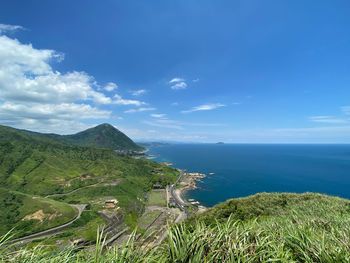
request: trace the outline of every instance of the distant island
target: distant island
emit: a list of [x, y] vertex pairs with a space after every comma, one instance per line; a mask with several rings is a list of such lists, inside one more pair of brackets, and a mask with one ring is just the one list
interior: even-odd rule
[[217, 142], [216, 144], [220, 145], [225, 144], [224, 142]]

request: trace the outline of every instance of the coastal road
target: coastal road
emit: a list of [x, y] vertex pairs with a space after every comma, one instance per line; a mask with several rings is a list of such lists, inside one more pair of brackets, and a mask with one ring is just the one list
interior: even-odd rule
[[85, 204], [79, 204], [77, 205], [70, 205], [73, 207], [78, 210], [78, 214], [75, 218], [68, 222], [59, 226], [54, 227], [40, 232], [36, 233], [23, 237], [9, 241], [9, 243], [14, 244], [25, 244], [37, 239], [40, 239], [45, 237], [54, 235], [60, 232], [72, 224], [81, 217], [82, 212], [84, 211], [87, 205]]
[[183, 211], [185, 210], [185, 205], [186, 205], [184, 201], [180, 198], [176, 192], [174, 185], [170, 185], [169, 189], [170, 195], [174, 200], [176, 204], [182, 212]]
[[173, 199], [180, 210], [185, 213], [185, 217], [189, 216], [188, 215], [187, 205], [185, 201], [183, 201], [181, 197], [178, 195], [181, 193], [177, 193], [176, 188], [175, 190], [175, 185], [179, 182], [184, 175], [184, 172], [182, 171], [180, 171], [180, 175], [174, 184], [170, 185], [169, 188], [170, 195]]

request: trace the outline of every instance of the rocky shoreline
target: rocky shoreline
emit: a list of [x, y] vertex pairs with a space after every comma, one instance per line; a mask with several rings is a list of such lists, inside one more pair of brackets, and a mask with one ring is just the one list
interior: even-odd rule
[[197, 207], [199, 212], [206, 210], [205, 206], [200, 205], [200, 202], [197, 201], [193, 199], [188, 199], [184, 198], [185, 192], [194, 189], [198, 188], [197, 187], [197, 182], [202, 180], [202, 179], [206, 177], [206, 175], [202, 173], [194, 172], [183, 172], [183, 174], [181, 180], [180, 180], [178, 189], [177, 189], [176, 193], [181, 200], [190, 205], [195, 206]]

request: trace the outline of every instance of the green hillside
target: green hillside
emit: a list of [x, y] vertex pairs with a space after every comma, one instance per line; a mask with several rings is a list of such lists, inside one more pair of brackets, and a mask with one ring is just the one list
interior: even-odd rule
[[0, 233], [4, 235], [8, 230], [13, 228], [13, 233], [17, 236], [33, 233], [63, 224], [74, 219], [77, 215], [76, 209], [67, 204], [48, 199], [46, 198], [36, 197], [0, 188], [0, 209], [2, 212], [0, 218]]
[[[175, 180], [178, 172], [171, 168], [143, 159], [136, 159], [131, 157], [117, 155], [113, 150], [79, 146], [58, 140], [53, 136], [14, 129], [9, 127], [0, 126], [0, 187], [30, 195], [45, 197], [66, 203], [75, 203], [89, 204], [93, 212], [102, 208], [105, 200], [111, 198], [117, 198], [122, 211], [126, 218], [136, 218], [142, 211], [145, 193], [151, 189], [154, 183], [159, 182], [166, 184]], [[0, 215], [0, 221], [8, 217], [8, 209]], [[10, 224], [1, 229], [0, 235], [10, 229]], [[16, 218], [14, 224], [20, 219]]]

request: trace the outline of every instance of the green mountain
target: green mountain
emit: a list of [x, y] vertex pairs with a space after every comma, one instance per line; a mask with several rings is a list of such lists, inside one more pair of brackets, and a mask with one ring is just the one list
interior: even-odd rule
[[127, 136], [113, 126], [105, 123], [78, 133], [71, 135], [61, 136], [64, 140], [73, 144], [84, 146], [89, 146], [102, 148], [106, 148], [114, 150], [121, 150], [140, 151], [144, 149], [135, 143]]
[[142, 151], [144, 148], [138, 145], [134, 142], [126, 135], [120, 131], [110, 124], [104, 123], [92, 128], [71, 135], [67, 135], [49, 134], [34, 132], [33, 131], [21, 130], [28, 135], [34, 137], [38, 138], [42, 140], [48, 140], [52, 142], [61, 142], [74, 145], [109, 149], [113, 150], [128, 151]]
[[[122, 211], [128, 223], [132, 224], [142, 210], [145, 193], [150, 190], [155, 182], [160, 182], [164, 184], [174, 181], [177, 175], [177, 171], [169, 167], [144, 159], [137, 159], [126, 156], [121, 156], [111, 149], [104, 149], [93, 147], [79, 146], [77, 142], [71, 143], [67, 139], [55, 134], [44, 134], [16, 129], [0, 125], [0, 185], [2, 192], [3, 200], [9, 200], [10, 205], [0, 213], [0, 221], [4, 227], [0, 228], [0, 235], [9, 230], [9, 226], [22, 222], [26, 214], [33, 213], [24, 207], [30, 207], [30, 200], [38, 204], [38, 198], [59, 201], [51, 204], [50, 209], [42, 208], [38, 205], [34, 206], [37, 212], [41, 210], [51, 212], [56, 207], [60, 207], [56, 214], [64, 217], [47, 217], [55, 222], [48, 220], [41, 221], [33, 219], [29, 224], [32, 232], [38, 229], [44, 229], [63, 221], [69, 218], [60, 210], [71, 211], [67, 204], [87, 204], [91, 206], [91, 212], [96, 214], [104, 206], [104, 200], [111, 198], [117, 198]], [[114, 127], [103, 125], [89, 131], [90, 137], [82, 136], [84, 138], [91, 138], [100, 132], [107, 136], [106, 130], [115, 134]], [[16, 208], [18, 212], [11, 214], [14, 209], [10, 209], [17, 197], [23, 198], [24, 193], [26, 202], [20, 202], [20, 206]], [[93, 233], [96, 229], [90, 226]], [[92, 220], [98, 220], [96, 215]], [[45, 206], [45, 202], [39, 202]]]

